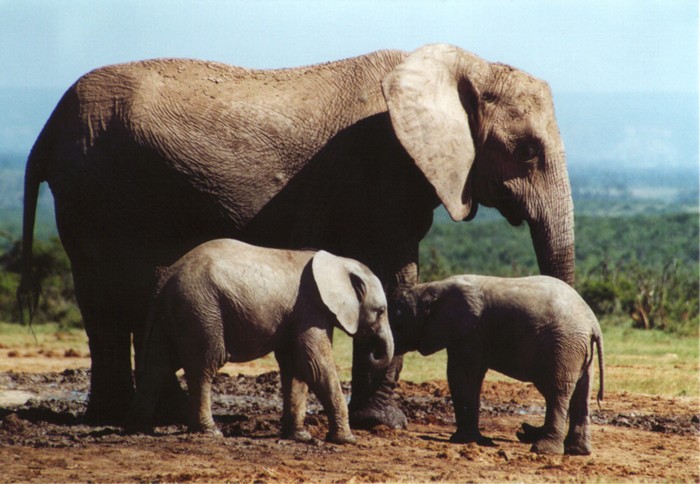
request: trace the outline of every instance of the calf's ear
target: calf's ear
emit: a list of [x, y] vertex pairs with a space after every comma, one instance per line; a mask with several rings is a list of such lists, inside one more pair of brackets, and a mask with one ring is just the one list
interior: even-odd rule
[[335, 316], [339, 327], [351, 336], [357, 332], [360, 312], [360, 307], [366, 293], [366, 283], [361, 275], [352, 271], [352, 267], [348, 260], [333, 255], [324, 251], [320, 251], [312, 258], [312, 273], [323, 303]]

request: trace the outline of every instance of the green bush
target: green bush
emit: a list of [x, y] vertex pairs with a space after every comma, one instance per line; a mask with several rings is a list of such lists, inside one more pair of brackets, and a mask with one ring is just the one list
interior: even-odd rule
[[628, 316], [633, 322], [633, 327], [645, 329], [657, 329], [684, 334], [697, 334], [700, 319], [698, 315], [700, 304], [698, 296], [698, 276], [696, 271], [689, 270], [674, 260], [662, 267], [645, 266], [637, 261], [626, 262], [622, 261], [612, 266], [604, 262], [578, 279], [577, 289], [598, 316], [611, 315], [619, 315]]
[[[40, 294], [39, 303], [33, 319], [34, 323], [56, 322], [63, 328], [82, 327], [82, 319], [76, 301], [70, 262], [60, 242], [56, 237], [48, 241], [38, 241], [34, 243], [32, 262], [32, 273], [40, 288]], [[20, 316], [16, 301], [16, 292], [20, 281], [21, 265], [21, 243], [16, 241], [0, 258], [0, 319], [7, 321], [20, 321]]]
[[422, 262], [420, 276], [421, 282], [429, 282], [446, 278], [452, 273], [449, 265], [447, 261], [434, 246], [428, 249], [428, 255], [425, 261]]
[[0, 273], [0, 321], [17, 321], [18, 317], [16, 305], [16, 299], [15, 294], [19, 282], [19, 278], [17, 274], [13, 274], [2, 270]]
[[591, 308], [597, 315], [606, 314], [612, 314], [615, 310], [617, 299], [614, 285], [609, 280], [591, 278], [587, 278], [583, 282], [578, 284], [578, 291]]

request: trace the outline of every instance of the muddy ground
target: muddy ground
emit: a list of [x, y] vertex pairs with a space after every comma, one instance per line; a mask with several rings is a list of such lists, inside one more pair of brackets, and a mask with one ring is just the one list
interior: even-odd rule
[[601, 410], [592, 403], [594, 455], [584, 457], [540, 456], [530, 453], [528, 446], [517, 441], [515, 433], [523, 421], [540, 425], [544, 411], [543, 400], [529, 383], [485, 382], [482, 400], [482, 433], [496, 439], [497, 447], [449, 444], [454, 421], [446, 382], [401, 383], [395, 396], [411, 421], [407, 430], [377, 428], [371, 431], [355, 431], [358, 445], [340, 446], [323, 442], [327, 422], [315, 398], [310, 405], [307, 425], [315, 440], [305, 444], [278, 439], [281, 401], [277, 374], [259, 366], [227, 366], [216, 382], [214, 412], [224, 438], [188, 435], [182, 426], [157, 427], [155, 435], [123, 435], [118, 427], [92, 427], [82, 424], [89, 381], [88, 359], [72, 353], [34, 355], [30, 359], [8, 350], [0, 364], [0, 482], [131, 481], [310, 481], [314, 482], [455, 481], [700, 481], [700, 412], [697, 399], [657, 397], [624, 393], [607, 394]]

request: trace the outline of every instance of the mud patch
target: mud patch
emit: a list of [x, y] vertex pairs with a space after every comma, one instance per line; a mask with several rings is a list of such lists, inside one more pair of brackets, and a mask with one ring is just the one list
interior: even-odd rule
[[[544, 414], [544, 401], [532, 385], [500, 382], [484, 383], [481, 416], [482, 432], [496, 439], [497, 448], [447, 443], [455, 422], [446, 381], [420, 383], [400, 382], [396, 392], [397, 402], [410, 419], [409, 429], [399, 430], [379, 427], [369, 431], [355, 431], [359, 443], [354, 446], [339, 446], [322, 441], [327, 430], [325, 414], [315, 397], [310, 395], [306, 424], [314, 439], [306, 444], [279, 439], [279, 422], [282, 405], [278, 374], [274, 372], [253, 376], [219, 374], [214, 385], [213, 414], [225, 437], [219, 438], [186, 434], [184, 425], [157, 426], [155, 435], [124, 435], [119, 427], [83, 425], [82, 416], [86, 408], [90, 374], [83, 368], [50, 373], [0, 373], [0, 459], [4, 464], [5, 481], [125, 480], [204, 481], [221, 480], [298, 481], [444, 481], [524, 479], [541, 481], [592, 480], [700, 480], [699, 467], [700, 420], [697, 400], [610, 394], [600, 410], [592, 403], [592, 439], [595, 453], [590, 457], [540, 456], [530, 453], [528, 446], [517, 442], [515, 435], [522, 421], [540, 425]], [[349, 383], [342, 384], [349, 395]]]

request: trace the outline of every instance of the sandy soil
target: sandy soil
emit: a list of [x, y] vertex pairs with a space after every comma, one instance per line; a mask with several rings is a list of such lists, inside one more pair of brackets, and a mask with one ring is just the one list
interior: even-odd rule
[[354, 431], [359, 444], [345, 447], [323, 442], [327, 421], [315, 399], [310, 403], [307, 425], [315, 440], [307, 444], [278, 439], [281, 403], [277, 374], [265, 365], [229, 365], [217, 379], [214, 412], [224, 438], [188, 435], [182, 426], [157, 427], [155, 435], [124, 435], [118, 427], [92, 427], [81, 424], [89, 382], [88, 357], [75, 351], [40, 350], [31, 352], [4, 347], [0, 353], [0, 478], [3, 482], [130, 481], [310, 481], [315, 482], [442, 481], [700, 481], [700, 412], [697, 399], [656, 397], [624, 393], [608, 394], [600, 410], [592, 402], [594, 455], [582, 457], [536, 455], [514, 437], [522, 421], [540, 425], [544, 410], [543, 400], [531, 385], [506, 382], [486, 382], [482, 398], [482, 433], [495, 438], [498, 447], [452, 444], [448, 442], [454, 423], [447, 385], [443, 380], [418, 384], [401, 382], [396, 398], [411, 420], [408, 429], [398, 431], [380, 427], [370, 431]]

